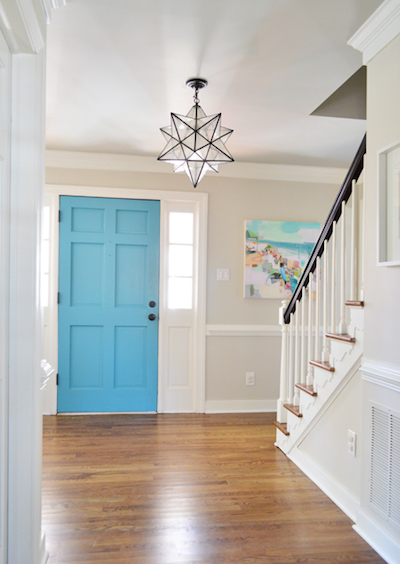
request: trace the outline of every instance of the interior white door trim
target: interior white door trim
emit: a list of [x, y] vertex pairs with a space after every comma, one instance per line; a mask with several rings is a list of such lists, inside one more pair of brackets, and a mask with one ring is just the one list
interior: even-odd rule
[[[58, 312], [57, 303], [58, 281], [58, 222], [54, 220], [58, 215], [60, 195], [64, 195], [159, 200], [161, 204], [160, 225], [161, 238], [160, 245], [160, 294], [159, 351], [158, 412], [194, 412], [203, 413], [205, 409], [205, 383], [206, 279], [207, 224], [208, 194], [196, 192], [180, 192], [156, 190], [145, 190], [80, 186], [46, 185], [45, 194], [46, 201], [50, 207], [51, 242], [50, 275], [49, 285], [50, 291], [46, 331], [49, 337], [45, 341], [44, 357], [55, 367], [57, 366], [57, 352]], [[186, 360], [189, 371], [188, 380], [190, 386], [183, 398], [181, 389], [174, 389], [169, 385], [168, 374], [171, 358], [180, 358], [179, 351], [171, 351], [171, 328], [176, 330], [176, 322], [171, 320], [167, 307], [167, 241], [166, 234], [168, 214], [171, 210], [178, 210], [182, 207], [193, 210], [195, 221], [195, 238], [196, 242], [195, 257], [194, 304], [188, 335], [190, 342], [190, 358]], [[57, 390], [54, 377], [52, 381], [43, 391], [43, 405], [45, 413], [56, 413], [57, 405]], [[185, 329], [189, 329], [186, 322]]]

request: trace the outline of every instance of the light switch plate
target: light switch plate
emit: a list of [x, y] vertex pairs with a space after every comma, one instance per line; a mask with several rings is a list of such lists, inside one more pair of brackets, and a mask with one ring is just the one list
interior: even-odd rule
[[229, 281], [229, 269], [217, 269], [217, 281]]

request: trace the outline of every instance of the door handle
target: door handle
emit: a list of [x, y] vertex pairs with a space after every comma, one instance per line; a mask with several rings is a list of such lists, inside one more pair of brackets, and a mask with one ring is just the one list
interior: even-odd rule
[[149, 315], [148, 318], [150, 321], [154, 321], [156, 319], [156, 315], [152, 313], [152, 314]]

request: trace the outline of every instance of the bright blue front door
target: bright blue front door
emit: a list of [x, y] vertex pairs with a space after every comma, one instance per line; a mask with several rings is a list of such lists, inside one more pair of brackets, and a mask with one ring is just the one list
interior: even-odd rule
[[160, 202], [156, 201], [61, 196], [60, 201], [59, 334], [59, 363], [58, 412], [112, 412], [157, 411], [158, 325], [159, 247]]

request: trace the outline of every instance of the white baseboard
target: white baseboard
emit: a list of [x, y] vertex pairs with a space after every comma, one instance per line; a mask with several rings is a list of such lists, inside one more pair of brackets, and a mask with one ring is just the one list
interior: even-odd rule
[[310, 458], [297, 448], [290, 452], [288, 456], [321, 490], [353, 521], [356, 521], [357, 512], [359, 509], [359, 501], [340, 485], [325, 471]]
[[209, 400], [205, 402], [205, 413], [235, 413], [258, 412], [276, 412], [277, 406], [277, 400]]
[[356, 525], [352, 527], [388, 564], [398, 564], [400, 561], [400, 544], [398, 543], [390, 536], [374, 521], [361, 510], [359, 509], [357, 513]]

